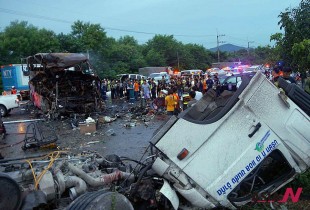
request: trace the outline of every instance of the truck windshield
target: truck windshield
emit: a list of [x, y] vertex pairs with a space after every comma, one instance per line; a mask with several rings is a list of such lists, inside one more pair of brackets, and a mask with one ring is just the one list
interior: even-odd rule
[[263, 191], [264, 196], [271, 193], [278, 187], [284, 183], [295, 174], [295, 170], [290, 166], [288, 162], [283, 155], [279, 150], [274, 150], [270, 155], [265, 158], [242, 182], [230, 193], [228, 194], [227, 198], [234, 204], [238, 206], [237, 203], [252, 200], [255, 198], [258, 200], [263, 200], [259, 198], [259, 197]]

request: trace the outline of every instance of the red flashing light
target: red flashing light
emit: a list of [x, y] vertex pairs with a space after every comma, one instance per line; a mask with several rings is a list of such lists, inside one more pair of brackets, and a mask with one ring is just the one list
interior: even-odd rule
[[9, 66], [12, 66], [12, 64], [9, 64]]
[[183, 148], [181, 152], [177, 155], [177, 157], [179, 160], [183, 160], [189, 153], [189, 151], [185, 148]]

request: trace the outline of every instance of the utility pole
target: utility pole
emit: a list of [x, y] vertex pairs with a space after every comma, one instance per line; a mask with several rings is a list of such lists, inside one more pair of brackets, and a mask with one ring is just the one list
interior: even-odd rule
[[178, 68], [179, 72], [180, 70], [179, 63], [179, 59], [178, 50], [177, 52], [177, 56]]
[[226, 36], [223, 34], [219, 35], [217, 31], [217, 46], [218, 60], [218, 64], [220, 61], [220, 54], [219, 45], [220, 43], [224, 43], [224, 41], [219, 41], [219, 37]]
[[248, 41], [248, 51], [247, 49], [248, 53], [248, 57], [250, 53], [250, 43], [254, 43], [254, 41]]

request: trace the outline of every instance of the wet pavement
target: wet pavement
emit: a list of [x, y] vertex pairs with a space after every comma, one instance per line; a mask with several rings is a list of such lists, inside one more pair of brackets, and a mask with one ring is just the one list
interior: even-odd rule
[[[114, 154], [136, 160], [139, 160], [148, 146], [150, 141], [154, 134], [170, 117], [163, 114], [156, 114], [149, 108], [141, 107], [138, 102], [134, 105], [129, 105], [125, 102], [120, 100], [112, 103], [107, 103], [107, 110], [103, 113], [99, 113], [89, 116], [95, 119], [115, 120], [111, 122], [103, 122], [98, 120], [96, 132], [90, 133], [82, 134], [76, 122], [85, 120], [86, 116], [75, 116], [76, 120], [71, 117], [61, 117], [57, 120], [49, 120], [43, 119], [42, 115], [35, 114], [31, 109], [27, 111], [20, 108], [12, 110], [9, 116], [3, 118], [7, 133], [6, 138], [0, 141], [0, 151], [5, 158], [20, 158], [33, 156], [48, 153], [54, 150], [67, 150], [76, 154], [87, 151], [96, 152], [104, 156], [110, 154]], [[32, 148], [23, 150], [21, 146], [25, 146], [24, 141], [25, 137], [34, 137], [39, 140], [42, 134], [44, 141], [57, 138], [56, 145], [48, 144], [40, 148]], [[30, 127], [27, 133], [27, 126]], [[35, 126], [35, 131], [31, 128]]]

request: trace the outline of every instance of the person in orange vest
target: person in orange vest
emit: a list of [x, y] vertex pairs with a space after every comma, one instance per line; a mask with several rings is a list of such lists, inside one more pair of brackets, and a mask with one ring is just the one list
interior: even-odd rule
[[16, 90], [15, 86], [12, 86], [11, 90], [11, 94], [17, 94], [17, 90]]
[[206, 80], [208, 79], [204, 78], [203, 81], [203, 93], [204, 95], [207, 91], [207, 85]]
[[139, 93], [140, 89], [140, 86], [137, 80], [135, 80], [134, 85], [134, 97], [137, 102], [138, 100]]

